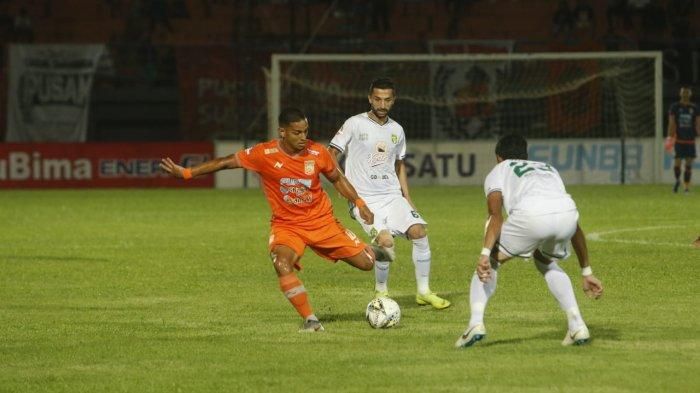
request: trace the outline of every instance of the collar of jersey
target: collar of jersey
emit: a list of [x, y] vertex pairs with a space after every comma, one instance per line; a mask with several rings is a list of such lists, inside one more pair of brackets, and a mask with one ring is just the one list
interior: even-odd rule
[[368, 119], [377, 125], [381, 127], [383, 127], [389, 124], [392, 120], [388, 115], [386, 123], [382, 124], [381, 124], [377, 122], [369, 116], [370, 111], [367, 112], [365, 112], [366, 118]]

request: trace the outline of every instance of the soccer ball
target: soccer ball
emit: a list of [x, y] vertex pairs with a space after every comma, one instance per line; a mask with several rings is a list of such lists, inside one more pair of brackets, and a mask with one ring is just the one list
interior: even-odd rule
[[366, 318], [370, 325], [371, 326], [376, 329], [393, 327], [399, 323], [401, 315], [401, 312], [398, 304], [393, 300], [387, 297], [374, 298], [367, 306], [366, 311]]

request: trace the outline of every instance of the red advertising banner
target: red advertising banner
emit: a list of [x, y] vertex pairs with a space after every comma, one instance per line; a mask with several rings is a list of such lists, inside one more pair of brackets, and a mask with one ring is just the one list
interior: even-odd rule
[[186, 181], [170, 177], [161, 171], [159, 164], [162, 157], [169, 157], [184, 166], [194, 166], [213, 157], [213, 144], [208, 142], [196, 143], [78, 143], [0, 144], [0, 188], [78, 188], [101, 187], [214, 187], [214, 176], [203, 176]]

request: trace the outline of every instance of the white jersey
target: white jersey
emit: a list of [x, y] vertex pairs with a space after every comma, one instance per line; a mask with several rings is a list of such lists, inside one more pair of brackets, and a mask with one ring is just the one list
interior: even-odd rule
[[395, 167], [395, 161], [404, 159], [406, 152], [405, 134], [401, 125], [389, 118], [385, 124], [381, 125], [370, 118], [366, 112], [348, 118], [330, 142], [331, 146], [346, 154], [345, 167], [345, 174], [360, 196], [369, 203], [378, 201], [388, 196], [403, 196]]
[[495, 166], [487, 176], [484, 185], [484, 190], [487, 197], [491, 192], [498, 191], [502, 193], [504, 207], [509, 215], [513, 214], [538, 215], [576, 210], [576, 206], [572, 198], [566, 191], [562, 180], [557, 170], [546, 163], [524, 160], [516, 160], [508, 159]]

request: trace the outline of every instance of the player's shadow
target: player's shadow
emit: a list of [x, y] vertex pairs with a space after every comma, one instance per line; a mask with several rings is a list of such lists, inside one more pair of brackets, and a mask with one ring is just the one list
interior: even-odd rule
[[[319, 313], [318, 317], [325, 321], [331, 322], [352, 321], [365, 321], [365, 316], [364, 311], [359, 312], [341, 313], [326, 312], [328, 313]], [[389, 297], [396, 301], [402, 310], [411, 309], [428, 309], [432, 310], [432, 307], [425, 305], [417, 305], [415, 298], [415, 294], [405, 294], [396, 296], [392, 295]], [[440, 293], [440, 296], [445, 298], [454, 303], [454, 299], [461, 297], [465, 298], [468, 293], [461, 291], [456, 292], [450, 292]], [[372, 298], [367, 298], [368, 303]]]
[[[514, 344], [521, 343], [533, 340], [561, 340], [563, 337], [561, 329], [550, 330], [534, 335], [526, 337], [521, 337], [506, 339], [500, 339], [490, 340], [487, 334], [487, 340], [479, 344], [479, 346], [493, 346], [507, 344]], [[593, 325], [588, 325], [592, 337], [591, 342], [595, 342], [596, 339], [602, 339], [616, 341], [620, 341], [620, 334], [618, 329], [607, 327], [597, 327]]]
[[351, 313], [319, 313], [319, 318], [324, 322], [336, 322], [359, 321], [365, 321], [365, 316], [364, 312], [353, 312]]
[[[389, 296], [393, 299], [399, 304], [402, 309], [406, 309], [423, 308], [428, 305], [419, 305], [416, 301], [415, 294], [402, 294], [404, 295], [393, 296]], [[463, 299], [467, 297], [467, 292], [463, 291], [459, 291], [455, 292], [439, 292], [438, 294], [439, 296], [448, 300], [454, 304], [456, 299], [462, 298]]]

